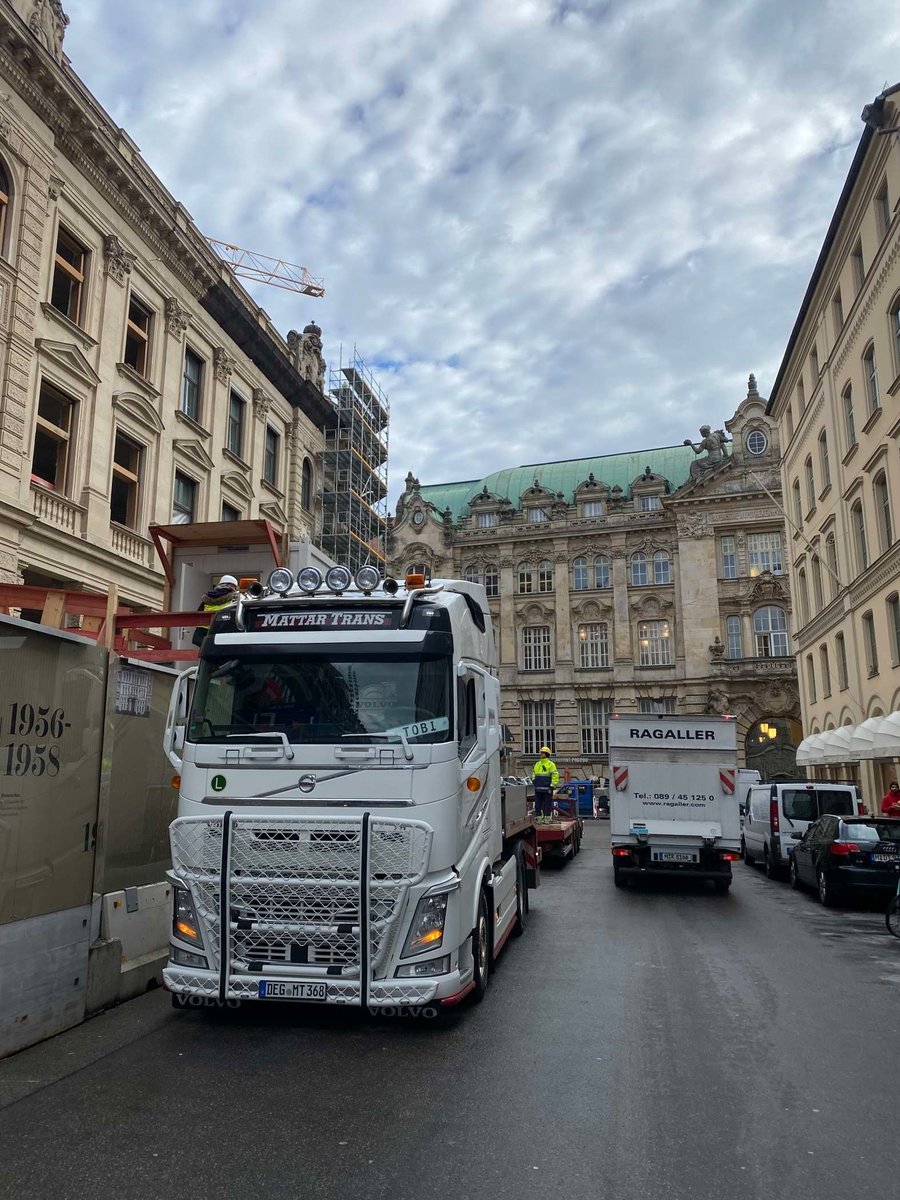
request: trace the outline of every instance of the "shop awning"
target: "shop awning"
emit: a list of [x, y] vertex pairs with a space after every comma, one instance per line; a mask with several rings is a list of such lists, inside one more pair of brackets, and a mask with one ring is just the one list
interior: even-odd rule
[[823, 762], [822, 742], [824, 734], [811, 735], [804, 739], [797, 748], [796, 755], [796, 762], [798, 766], [805, 766], [816, 765]]
[[900, 758], [900, 712], [894, 712], [884, 717], [872, 719], [877, 722], [873, 730], [873, 740], [871, 748], [871, 757], [882, 758]]
[[857, 761], [858, 753], [853, 747], [854, 728], [850, 725], [827, 731], [820, 735], [822, 756], [820, 761], [826, 763], [841, 763]]
[[885, 718], [882, 717], [873, 717], [863, 722], [853, 730], [852, 746], [858, 759], [872, 759], [880, 756], [876, 749], [876, 731]]

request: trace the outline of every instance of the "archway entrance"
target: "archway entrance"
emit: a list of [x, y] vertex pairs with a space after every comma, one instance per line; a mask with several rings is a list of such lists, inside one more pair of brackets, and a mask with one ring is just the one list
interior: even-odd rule
[[796, 763], [796, 749], [802, 739], [802, 730], [799, 721], [789, 718], [764, 718], [749, 728], [745, 741], [746, 767], [760, 771], [764, 781], [778, 775], [796, 778], [800, 777]]

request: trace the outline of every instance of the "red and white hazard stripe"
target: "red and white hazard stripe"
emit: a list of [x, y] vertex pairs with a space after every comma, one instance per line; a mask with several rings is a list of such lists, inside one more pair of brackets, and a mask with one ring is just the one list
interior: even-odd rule
[[723, 791], [729, 794], [734, 794], [736, 783], [736, 770], [723, 768], [719, 771], [721, 787]]
[[614, 786], [617, 791], [626, 791], [628, 783], [628, 767], [614, 766], [613, 771]]

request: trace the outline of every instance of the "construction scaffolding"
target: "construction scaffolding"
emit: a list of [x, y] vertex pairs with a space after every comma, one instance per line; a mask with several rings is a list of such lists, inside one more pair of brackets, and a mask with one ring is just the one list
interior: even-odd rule
[[320, 547], [327, 556], [355, 571], [367, 563], [384, 570], [388, 484], [387, 476], [389, 401], [374, 376], [354, 347], [350, 361], [344, 364], [342, 347], [337, 366], [332, 366], [329, 375], [329, 394], [338, 416], [337, 428], [325, 428], [320, 474], [322, 495]]

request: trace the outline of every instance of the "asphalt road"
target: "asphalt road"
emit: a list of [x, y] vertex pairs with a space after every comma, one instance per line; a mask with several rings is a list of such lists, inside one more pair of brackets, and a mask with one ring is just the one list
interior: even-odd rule
[[483, 1005], [463, 1011], [446, 1024], [277, 1005], [215, 1017], [203, 1012], [174, 1013], [164, 993], [149, 994], [0, 1064], [0, 1196], [62, 1200], [143, 1198], [389, 1200], [541, 1198], [640, 1200], [848, 1199], [889, 1200], [900, 1193], [900, 1154], [896, 1115], [900, 1056], [900, 943], [885, 933], [879, 909], [831, 912], [739, 863], [731, 895], [721, 899], [702, 886], [614, 890], [606, 825], [589, 823], [581, 857], [561, 870], [546, 870], [525, 937], [508, 945]]

